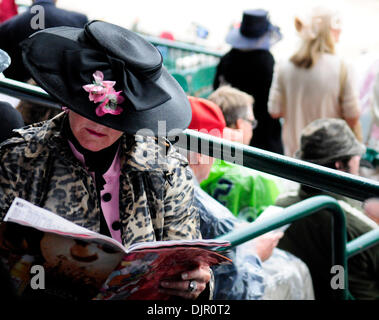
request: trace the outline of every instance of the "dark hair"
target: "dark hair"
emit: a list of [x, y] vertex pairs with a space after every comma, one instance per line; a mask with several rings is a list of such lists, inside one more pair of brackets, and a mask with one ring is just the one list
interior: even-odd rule
[[47, 120], [52, 118], [63, 111], [61, 109], [40, 105], [26, 101], [21, 101], [17, 106], [16, 108], [21, 114], [24, 120], [26, 126], [35, 123]]

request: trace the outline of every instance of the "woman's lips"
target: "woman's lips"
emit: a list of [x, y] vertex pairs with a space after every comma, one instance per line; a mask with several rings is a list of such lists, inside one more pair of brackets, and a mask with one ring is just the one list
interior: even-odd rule
[[97, 137], [102, 137], [106, 136], [106, 135], [95, 131], [88, 128], [86, 128], [87, 132], [88, 132], [92, 135], [96, 136]]

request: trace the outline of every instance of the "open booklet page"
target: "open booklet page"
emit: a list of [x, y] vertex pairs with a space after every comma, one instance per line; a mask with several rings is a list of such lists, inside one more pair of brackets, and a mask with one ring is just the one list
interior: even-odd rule
[[[230, 263], [229, 259], [217, 253], [217, 248], [230, 246], [229, 241], [213, 240], [176, 240], [138, 243], [126, 248], [115, 240], [79, 226], [47, 210], [38, 207], [22, 199], [16, 198], [0, 226], [0, 258], [7, 268], [19, 294], [25, 296], [45, 295], [72, 299], [165, 299], [169, 298], [158, 291], [160, 280], [177, 278], [183, 271], [193, 269], [200, 263], [214, 265]], [[43, 277], [44, 286], [43, 290], [35, 290], [30, 285], [33, 276], [31, 272], [32, 266], [41, 266], [44, 272]]]

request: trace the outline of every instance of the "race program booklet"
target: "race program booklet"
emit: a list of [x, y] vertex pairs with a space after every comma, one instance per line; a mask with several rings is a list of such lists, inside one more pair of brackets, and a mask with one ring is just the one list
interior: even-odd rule
[[[89, 230], [73, 223], [49, 211], [22, 199], [16, 197], [0, 226], [0, 258], [9, 272], [18, 295], [28, 297], [49, 296], [71, 299], [120, 300], [126, 299], [143, 300], [164, 300], [170, 297], [159, 292], [159, 284], [162, 280], [177, 279], [182, 272], [190, 270], [202, 263], [212, 266], [231, 263], [230, 259], [218, 253], [217, 249], [230, 246], [229, 241], [219, 240], [176, 240], [136, 243], [127, 248], [114, 239]], [[37, 282], [32, 278], [42, 275], [31, 273], [34, 265], [36, 270], [43, 270], [44, 279], [38, 279], [41, 288], [34, 289], [31, 284]]]

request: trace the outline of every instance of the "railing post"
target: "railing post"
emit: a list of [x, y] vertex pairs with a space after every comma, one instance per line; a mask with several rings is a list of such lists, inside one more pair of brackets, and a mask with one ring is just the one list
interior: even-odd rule
[[[334, 244], [334, 250], [332, 250], [332, 265], [342, 265], [344, 272], [344, 287], [341, 293], [341, 299], [347, 300], [348, 296], [348, 274], [346, 248], [346, 228], [345, 215], [338, 203], [334, 198], [327, 196], [314, 196], [316, 197], [309, 198], [286, 208], [279, 214], [261, 221], [254, 222], [245, 228], [241, 228], [219, 237], [217, 238], [230, 241], [232, 247], [236, 246], [252, 239], [267, 232], [310, 215], [312, 214], [316, 214], [321, 210], [329, 210], [333, 215], [334, 220], [333, 227], [333, 233], [332, 240]], [[226, 248], [221, 248], [220, 251], [226, 250], [231, 247]]]
[[379, 228], [377, 228], [373, 230], [368, 232], [349, 242], [346, 247], [347, 257], [348, 258], [350, 258], [355, 255], [371, 247], [379, 244]]
[[[338, 194], [361, 201], [371, 197], [379, 197], [379, 182], [328, 168], [308, 162], [291, 158], [278, 154], [264, 150], [214, 137], [210, 135], [187, 129], [184, 133], [178, 136], [178, 142], [174, 145], [185, 149], [212, 156], [219, 153], [224, 161], [235, 162], [243, 166], [274, 175], [316, 188]], [[200, 145], [200, 140], [208, 144], [210, 148], [206, 148], [205, 152], [198, 148], [192, 148]]]

